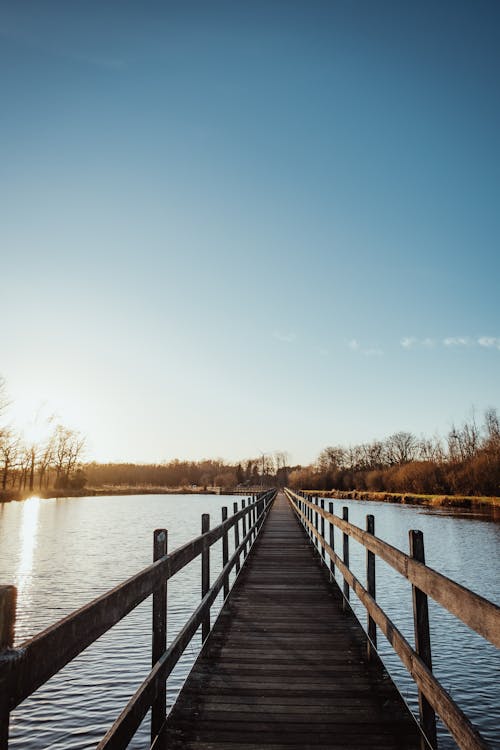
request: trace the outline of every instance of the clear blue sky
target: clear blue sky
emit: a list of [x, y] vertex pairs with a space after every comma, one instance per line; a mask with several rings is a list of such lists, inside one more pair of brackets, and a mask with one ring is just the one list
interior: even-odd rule
[[325, 445], [369, 440], [402, 429], [428, 434], [444, 432], [475, 409], [500, 405], [499, 239], [500, 235], [500, 7], [498, 2], [278, 2], [255, 0], [251, 2], [58, 2], [3, 0], [0, 4], [0, 131], [1, 297], [0, 367], [15, 403], [11, 416], [20, 424], [42, 404], [88, 435], [88, 458], [153, 460], [220, 455], [230, 460], [278, 449], [289, 450], [292, 461], [311, 461]]

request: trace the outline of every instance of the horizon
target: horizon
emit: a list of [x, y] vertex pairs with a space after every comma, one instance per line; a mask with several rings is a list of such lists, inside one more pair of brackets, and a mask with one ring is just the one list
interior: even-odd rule
[[0, 367], [12, 404], [7, 418], [20, 429], [34, 430], [52, 415], [87, 436], [87, 457], [100, 463], [199, 460], [199, 456], [249, 456], [286, 450], [293, 464], [311, 464], [326, 445], [365, 443], [403, 430], [430, 437], [500, 404], [500, 323], [498, 311], [500, 195], [499, 5], [491, 2], [400, 5], [396, 3], [254, 3], [249, 7], [227, 3], [121, 3], [119, 12], [101, 3], [30, 2], [4, 2], [0, 10], [0, 60], [5, 111], [1, 123], [3, 241], [1, 311], [4, 321]]

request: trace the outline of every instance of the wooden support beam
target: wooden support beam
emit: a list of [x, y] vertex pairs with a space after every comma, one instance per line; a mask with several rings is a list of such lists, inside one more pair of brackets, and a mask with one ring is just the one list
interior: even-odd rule
[[[329, 541], [331, 549], [333, 550], [335, 549], [334, 534], [334, 526], [330, 521], [329, 526]], [[334, 580], [335, 578], [335, 564], [333, 558], [330, 558], [330, 567], [331, 579]], [[329, 501], [329, 511], [332, 516], [334, 513], [334, 503]]]
[[[13, 647], [14, 642], [16, 615], [17, 589], [13, 586], [8, 585], [4, 586], [0, 586], [0, 662], [2, 658], [2, 654]], [[9, 731], [10, 715], [6, 685], [4, 683], [8, 667], [6, 663], [1, 669], [0, 678], [0, 750], [7, 750], [9, 739]]]
[[[204, 598], [210, 587], [210, 548], [206, 543], [201, 555], [201, 597]], [[204, 642], [210, 633], [210, 610], [209, 607], [202, 621], [202, 642]], [[202, 534], [210, 530], [210, 518], [209, 514], [202, 514], [202, 524], [201, 526]]]
[[[225, 567], [227, 563], [229, 558], [228, 543], [228, 533], [229, 532], [225, 531], [222, 537], [222, 555], [223, 567]], [[229, 593], [229, 574], [224, 578], [223, 593], [223, 597], [225, 601]], [[224, 506], [221, 510], [221, 515], [223, 524], [227, 520], [228, 516], [228, 508]]]
[[[344, 532], [343, 535], [343, 561], [346, 568], [349, 568], [349, 538], [348, 534]], [[350, 597], [349, 590], [349, 585], [344, 575], [343, 590], [344, 595], [343, 604], [343, 610], [346, 611], [348, 610], [348, 602]], [[348, 522], [348, 507], [344, 505], [343, 510], [343, 520]]]
[[[412, 586], [413, 611], [415, 640], [415, 651], [432, 673], [432, 665], [430, 632], [427, 595], [415, 586]], [[421, 690], [419, 688], [419, 707], [421, 727], [428, 741], [432, 748], [437, 748], [436, 719], [434, 710]], [[425, 557], [423, 533], [417, 530], [409, 530], [409, 548], [411, 557], [421, 563], [425, 565]], [[422, 750], [426, 750], [424, 741], [422, 741]]]
[[[246, 515], [243, 515], [242, 522], [242, 534], [243, 538], [245, 538], [247, 533], [247, 520]], [[242, 510], [245, 509], [246, 505], [246, 500], [242, 498], [241, 503]], [[247, 552], [247, 546], [245, 543], [243, 556], [246, 558]]]
[[[373, 552], [366, 550], [366, 564], [367, 590], [369, 594], [374, 600], [376, 599], [375, 556]], [[367, 653], [368, 659], [372, 659], [374, 655], [372, 651], [377, 648], [377, 634], [375, 622], [368, 612], [368, 619], [367, 628], [368, 632]], [[375, 520], [374, 516], [370, 514], [366, 516], [366, 529], [368, 533], [375, 534]]]
[[[156, 663], [166, 651], [167, 641], [167, 580], [163, 579], [153, 592], [152, 615], [152, 624], [153, 628], [152, 639], [152, 668]], [[151, 713], [151, 744], [160, 732], [166, 717], [166, 680], [158, 686]], [[156, 529], [154, 533], [153, 552], [153, 560], [157, 561], [166, 555], [168, 550], [168, 533], [166, 529]]]
[[[239, 522], [234, 524], [234, 545], [235, 551], [239, 546]], [[237, 574], [240, 570], [240, 558], [238, 554], [236, 561], [235, 568]], [[233, 513], [236, 515], [238, 512], [238, 504], [236, 500], [233, 504]]]

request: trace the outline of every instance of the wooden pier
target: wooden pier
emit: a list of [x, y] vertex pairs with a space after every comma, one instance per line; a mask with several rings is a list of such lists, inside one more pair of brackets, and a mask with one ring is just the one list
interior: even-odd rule
[[[422, 533], [409, 531], [409, 555], [375, 536], [375, 518], [368, 514], [365, 531], [349, 522], [347, 506], [340, 517], [333, 513], [333, 503], [304, 492], [286, 491], [268, 490], [234, 502], [231, 516], [226, 506], [221, 509], [221, 522], [212, 528], [207, 513], [201, 519], [201, 535], [169, 553], [167, 529], [154, 531], [152, 564], [22, 644], [15, 644], [16, 588], [0, 585], [0, 750], [8, 749], [10, 713], [49, 679], [150, 596], [152, 601], [152, 669], [99, 743], [96, 750], [125, 750], [149, 712], [151, 717], [151, 750], [273, 750], [294, 748], [418, 750], [437, 749], [436, 716], [441, 718], [461, 750], [487, 750], [490, 746], [432, 673], [427, 596], [494, 645], [500, 647], [500, 608], [426, 565]], [[415, 645], [407, 640], [376, 601], [376, 557], [384, 561], [412, 585]], [[200, 561], [200, 602], [171, 643], [167, 643], [168, 581], [198, 557]], [[419, 689], [419, 722], [405, 705], [377, 654], [378, 633], [386, 637]], [[167, 717], [165, 682], [200, 628], [204, 646], [172, 710]], [[349, 540], [364, 546], [366, 555], [366, 582], [358, 580], [349, 567]], [[353, 591], [367, 611], [366, 635], [348, 605]], [[214, 581], [210, 574], [211, 548], [222, 544], [222, 569]], [[225, 603], [211, 630], [210, 613], [220, 592]], [[342, 555], [335, 548], [334, 528], [342, 533]], [[336, 570], [343, 579], [342, 590], [333, 577]], [[238, 574], [231, 590], [231, 573]]]
[[343, 611], [340, 591], [332, 586], [284, 494], [280, 492], [261, 534], [167, 721], [166, 743], [158, 745], [170, 749], [199, 750], [239, 748], [246, 750], [289, 748], [375, 749], [420, 748], [420, 731], [379, 660], [367, 661], [365, 633], [352, 613]]

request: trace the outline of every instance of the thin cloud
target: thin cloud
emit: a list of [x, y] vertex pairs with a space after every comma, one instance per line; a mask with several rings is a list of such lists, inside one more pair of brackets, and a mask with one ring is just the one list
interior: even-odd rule
[[469, 346], [473, 343], [469, 337], [450, 337], [443, 339], [443, 344], [447, 347], [452, 347]]
[[273, 337], [279, 341], [286, 343], [291, 343], [295, 341], [296, 339], [296, 334], [292, 332], [284, 333], [277, 331], [273, 332]]
[[407, 350], [417, 348], [433, 348], [439, 345], [449, 349], [458, 348], [471, 348], [479, 346], [485, 348], [500, 350], [500, 337], [485, 336], [481, 336], [476, 339], [468, 336], [461, 336], [459, 337], [446, 337], [440, 340], [432, 338], [427, 338], [419, 339], [415, 337], [403, 337], [400, 341], [401, 347]]
[[492, 348], [500, 350], [500, 337], [495, 337], [483, 336], [478, 339], [478, 344], [482, 347], [488, 348]]
[[377, 346], [365, 347], [361, 346], [361, 345], [357, 339], [351, 339], [348, 343], [348, 347], [353, 351], [358, 352], [366, 356], [380, 356], [383, 354], [383, 350]]
[[418, 345], [419, 344], [419, 340], [417, 338], [413, 337], [403, 337], [400, 342], [401, 346], [406, 349], [411, 349]]
[[432, 338], [428, 337], [423, 339], [419, 339], [415, 337], [403, 337], [400, 341], [401, 346], [406, 349], [412, 349], [418, 347], [432, 348], [436, 346], [436, 340]]

